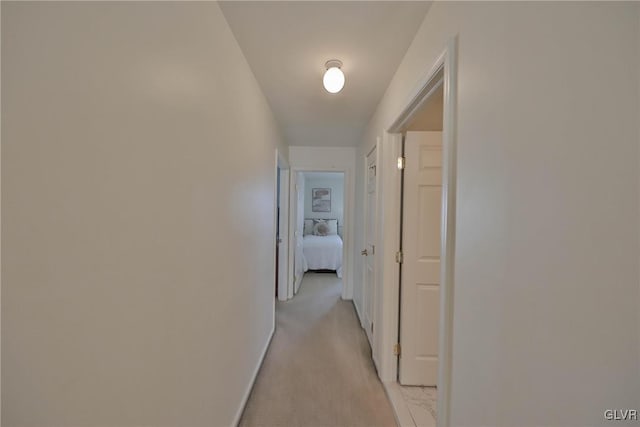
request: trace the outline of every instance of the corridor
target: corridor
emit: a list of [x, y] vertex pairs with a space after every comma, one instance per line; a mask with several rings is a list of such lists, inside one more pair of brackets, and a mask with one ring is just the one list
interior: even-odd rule
[[307, 273], [304, 277], [300, 290], [294, 299], [286, 302], [277, 302], [275, 334], [240, 423], [241, 426], [297, 426], [301, 427], [332, 426], [396, 426], [393, 412], [375, 371], [365, 333], [361, 328], [352, 302], [340, 300], [341, 282], [334, 274]]

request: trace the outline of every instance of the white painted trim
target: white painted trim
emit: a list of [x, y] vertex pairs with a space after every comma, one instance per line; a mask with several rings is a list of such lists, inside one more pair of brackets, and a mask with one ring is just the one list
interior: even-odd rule
[[381, 315], [383, 323], [381, 333], [381, 362], [380, 377], [383, 382], [391, 382], [397, 380], [397, 367], [398, 359], [393, 353], [393, 346], [398, 342], [399, 302], [399, 282], [400, 266], [395, 260], [395, 253], [399, 250], [400, 236], [401, 175], [397, 167], [397, 157], [401, 154], [402, 144], [402, 138], [400, 134], [387, 134], [383, 137], [382, 146], [382, 200], [384, 215], [381, 222], [381, 255], [379, 259], [382, 281], [378, 289], [382, 297]]
[[[286, 260], [278, 260], [278, 273], [279, 277], [278, 288], [278, 299], [282, 301], [287, 301], [289, 274], [288, 270], [289, 266], [289, 234], [290, 230], [289, 223], [289, 183], [290, 179], [289, 176], [290, 172], [288, 168], [283, 168], [280, 165], [280, 215], [285, 223], [287, 229], [286, 238], [279, 242], [279, 245], [284, 247], [282, 251], [286, 254]], [[279, 274], [282, 267], [286, 270], [284, 275]], [[283, 278], [284, 276], [284, 280], [279, 280]]]
[[[277, 203], [278, 193], [278, 178], [279, 168], [282, 170], [289, 170], [289, 164], [287, 160], [277, 147], [275, 153], [275, 171], [274, 184], [275, 188], [274, 193], [274, 235], [273, 242], [275, 246], [277, 237], [278, 221], [278, 215], [277, 211], [278, 207]], [[288, 271], [286, 275], [287, 279], [286, 283], [284, 287], [279, 284], [278, 291], [279, 298], [281, 294], [281, 289], [284, 290], [288, 287], [289, 277]], [[288, 182], [285, 191], [280, 191], [281, 201], [285, 199], [281, 195], [286, 194], [288, 200]], [[274, 264], [276, 267], [276, 273], [277, 275], [279, 266], [276, 262], [277, 257], [275, 255], [277, 248], [274, 252]], [[288, 252], [289, 239], [287, 238], [286, 245], [287, 254]], [[275, 302], [276, 298], [274, 298], [274, 325], [275, 323]], [[287, 203], [287, 213], [288, 211], [288, 201]], [[276, 276], [274, 275], [274, 281]], [[288, 259], [287, 264], [288, 266]]]
[[361, 311], [357, 303], [357, 301], [356, 299], [352, 299], [352, 302], [354, 306], [358, 319], [362, 328], [365, 329], [365, 325], [364, 320], [361, 314]]
[[392, 407], [398, 427], [417, 427], [412, 415], [402, 395], [400, 388], [401, 386], [395, 381], [390, 381], [388, 382], [383, 382], [384, 389]]
[[250, 395], [253, 388], [255, 384], [257, 377], [262, 366], [268, 350], [272, 341], [275, 331], [275, 324], [271, 331], [268, 339], [260, 357], [259, 363], [257, 365], [252, 375], [251, 380], [246, 389], [240, 405], [237, 411], [232, 424], [234, 426], [238, 426], [244, 411]]
[[[290, 173], [291, 177], [296, 176], [298, 172], [340, 172], [344, 173], [344, 190], [343, 195], [344, 199], [343, 208], [344, 225], [343, 232], [343, 256], [342, 299], [347, 300], [353, 300], [353, 275], [354, 267], [353, 250], [354, 244], [353, 240], [354, 232], [354, 205], [353, 201], [355, 192], [355, 186], [354, 171], [352, 167], [317, 167], [293, 166]], [[297, 213], [297, 200], [295, 204], [291, 196], [290, 199], [290, 229], [295, 228], [296, 224], [291, 222]], [[294, 262], [294, 254], [289, 257], [289, 269], [292, 278], [293, 276]], [[290, 255], [292, 247], [295, 248], [294, 236], [290, 233], [289, 239]], [[290, 195], [295, 195], [295, 185], [294, 178], [292, 178], [291, 190]], [[289, 297], [292, 298], [293, 294]]]
[[[397, 142], [398, 134], [415, 113], [433, 87], [432, 81], [443, 68], [444, 74], [443, 164], [443, 202], [442, 207], [443, 229], [441, 245], [441, 284], [439, 350], [437, 426], [442, 427], [450, 427], [450, 412], [452, 348], [454, 297], [455, 216], [456, 200], [456, 110], [457, 88], [457, 35], [449, 40], [444, 50], [410, 96], [408, 101], [388, 128], [383, 139], [391, 149]], [[398, 280], [399, 275], [392, 271], [385, 275], [384, 291], [393, 292], [396, 296], [383, 299], [383, 312], [385, 326], [383, 342], [386, 354], [391, 349], [387, 345], [397, 342], [398, 338], [397, 324], [399, 315], [398, 296], [399, 285]], [[383, 364], [380, 374], [382, 381], [396, 380], [397, 376], [397, 364]], [[385, 211], [399, 213], [400, 205], [397, 199], [386, 198], [385, 203]], [[394, 247], [390, 242], [386, 248], [385, 253]], [[390, 255], [386, 255], [386, 264], [390, 263]], [[391, 233], [393, 229], [391, 224], [386, 231]], [[392, 186], [392, 176], [387, 183]], [[396, 328], [392, 328], [395, 320]], [[395, 274], [395, 279], [390, 278]]]
[[384, 176], [383, 151], [382, 138], [377, 136], [375, 145], [376, 151], [376, 167], [375, 184], [376, 188], [375, 201], [375, 219], [374, 238], [375, 246], [374, 263], [375, 267], [374, 284], [374, 294], [375, 298], [370, 321], [373, 325], [372, 340], [371, 344], [372, 350], [372, 358], [377, 370], [379, 370], [382, 362], [382, 341], [383, 320], [380, 299], [384, 298], [382, 291], [383, 287], [383, 278], [384, 270], [379, 267], [385, 256], [384, 247], [384, 225], [387, 219], [384, 207], [384, 191], [383, 180]]
[[288, 263], [289, 278], [288, 283], [287, 299], [291, 299], [294, 295], [295, 279], [295, 267], [294, 263], [296, 243], [295, 238], [295, 234], [297, 226], [297, 187], [296, 189], [297, 181], [297, 175], [294, 170], [290, 170], [289, 197], [289, 233], [288, 240], [289, 238], [288, 246], [289, 250]]
[[440, 352], [438, 399], [437, 410], [438, 418], [437, 423], [438, 427], [448, 427], [450, 423], [450, 408], [452, 373], [452, 349], [454, 303], [455, 269], [456, 186], [457, 170], [457, 137], [456, 133], [457, 125], [456, 107], [457, 93], [457, 37], [449, 41], [444, 61], [445, 66], [444, 85], [443, 153], [443, 202], [442, 207], [443, 231], [441, 253], [441, 291], [440, 337], [439, 346]]
[[[361, 159], [355, 161], [361, 161], [363, 166], [362, 167], [363, 174], [362, 179], [363, 185], [361, 197], [362, 197], [362, 205], [363, 209], [361, 218], [359, 218], [363, 225], [362, 247], [358, 248], [360, 251], [365, 250], [367, 233], [366, 217], [368, 186], [368, 157], [377, 147], [377, 141], [376, 143], [369, 152], [364, 155]], [[361, 261], [361, 270], [360, 274], [361, 280], [361, 299], [362, 303], [366, 308], [367, 300], [365, 281], [367, 265], [366, 261]], [[362, 328], [366, 330], [366, 324], [364, 316], [360, 316]]]
[[[280, 158], [281, 156], [279, 149], [275, 148], [275, 155], [274, 176], [274, 196], [273, 198], [274, 204], [273, 208], [274, 212], [274, 216], [272, 234], [273, 255], [272, 264], [274, 267], [274, 274], [272, 275], [273, 285], [271, 288], [273, 292], [276, 284], [278, 268], [277, 255], [277, 249], [276, 245], [278, 221], [277, 209], [278, 185], [278, 178]], [[275, 328], [275, 317], [276, 299], [274, 295], [272, 299], [272, 316], [274, 328]]]
[[289, 274], [287, 299], [292, 299], [298, 291], [301, 285], [304, 273], [296, 279], [295, 272], [295, 257], [297, 245], [296, 237], [297, 227], [298, 199], [298, 187], [297, 176], [299, 171], [295, 169], [290, 169], [289, 200], [289, 229], [290, 233], [288, 237], [289, 242], [288, 243], [289, 250], [288, 265]]
[[387, 133], [397, 133], [402, 131], [407, 124], [416, 114], [429, 96], [440, 83], [432, 80], [444, 68], [447, 54], [448, 46], [438, 57], [429, 71], [420, 81], [402, 110], [397, 116], [393, 123], [387, 129]]
[[300, 288], [304, 275], [304, 271], [301, 276], [298, 277], [294, 283], [293, 296], [295, 296], [298, 292]]

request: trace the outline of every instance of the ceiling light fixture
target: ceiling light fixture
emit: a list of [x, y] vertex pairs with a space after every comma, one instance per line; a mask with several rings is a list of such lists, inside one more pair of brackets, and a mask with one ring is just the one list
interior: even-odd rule
[[325, 63], [326, 71], [323, 78], [323, 83], [324, 87], [328, 92], [333, 93], [337, 93], [341, 91], [344, 86], [345, 82], [345, 78], [344, 74], [341, 69], [342, 62], [338, 60], [330, 60]]

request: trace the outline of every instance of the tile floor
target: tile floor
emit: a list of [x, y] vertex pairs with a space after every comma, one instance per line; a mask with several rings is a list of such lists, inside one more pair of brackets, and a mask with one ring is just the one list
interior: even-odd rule
[[436, 424], [436, 412], [437, 390], [435, 387], [424, 387], [402, 386], [395, 382], [385, 384], [386, 389], [391, 402], [394, 409], [397, 421], [400, 427], [434, 427]]

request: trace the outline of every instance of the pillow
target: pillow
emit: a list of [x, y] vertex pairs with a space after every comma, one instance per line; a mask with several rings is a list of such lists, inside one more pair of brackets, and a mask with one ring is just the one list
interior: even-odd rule
[[314, 234], [314, 221], [311, 219], [306, 219], [305, 218], [304, 223], [303, 235], [309, 235]]
[[319, 221], [321, 222], [318, 222], [314, 225], [313, 234], [317, 236], [327, 236], [327, 235], [329, 231], [329, 227], [327, 223], [323, 221]]
[[329, 228], [328, 235], [337, 235], [338, 233], [338, 220], [334, 219], [330, 220], [326, 220], [328, 227]]
[[321, 223], [326, 225], [327, 227], [327, 233], [322, 235], [337, 235], [338, 233], [338, 224], [337, 226], [338, 221], [335, 219], [314, 219], [313, 222], [314, 224], [313, 229], [313, 233], [314, 235], [318, 235], [316, 232], [316, 226]]

